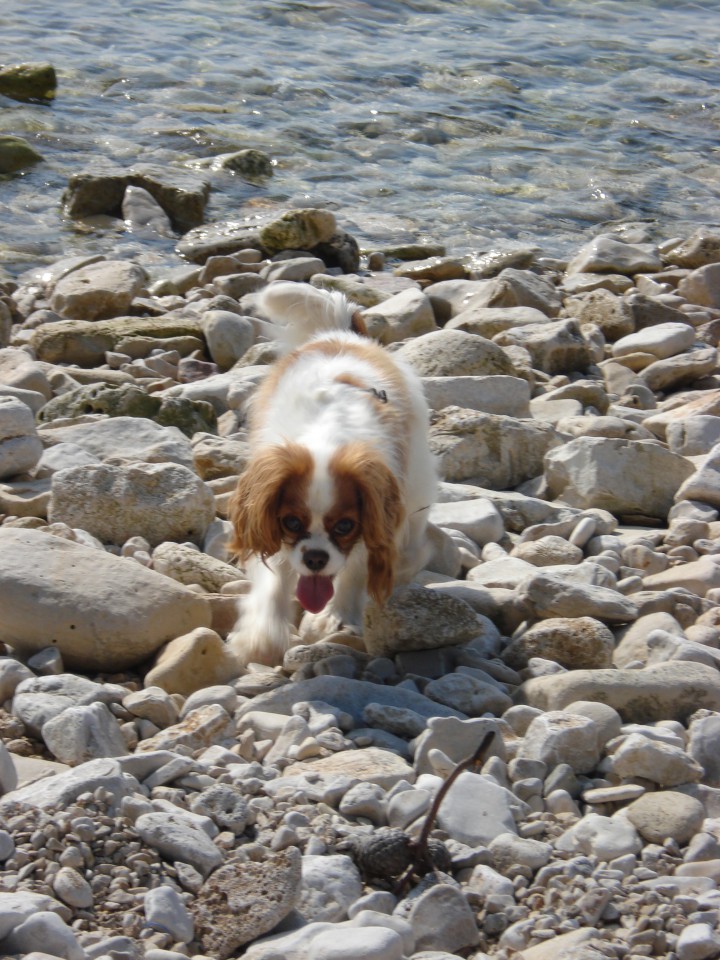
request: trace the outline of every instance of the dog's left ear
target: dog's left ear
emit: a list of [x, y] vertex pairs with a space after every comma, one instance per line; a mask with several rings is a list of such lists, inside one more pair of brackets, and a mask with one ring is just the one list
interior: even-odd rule
[[368, 594], [379, 604], [385, 603], [394, 588], [397, 560], [396, 533], [404, 518], [404, 511], [399, 484], [394, 474], [374, 450], [364, 445], [358, 444], [346, 448], [336, 466], [337, 471], [355, 483], [360, 501], [362, 536], [368, 552]]

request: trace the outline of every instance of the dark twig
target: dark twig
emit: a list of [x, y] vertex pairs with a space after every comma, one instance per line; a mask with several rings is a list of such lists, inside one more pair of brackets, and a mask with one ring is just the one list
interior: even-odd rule
[[413, 843], [413, 861], [397, 882], [398, 889], [403, 889], [413, 874], [422, 874], [434, 869], [434, 865], [428, 848], [428, 841], [441, 805], [447, 794], [461, 773], [481, 762], [495, 735], [496, 730], [489, 730], [476, 750], [470, 757], [458, 763], [439, 789], [426, 816], [424, 824], [418, 840]]

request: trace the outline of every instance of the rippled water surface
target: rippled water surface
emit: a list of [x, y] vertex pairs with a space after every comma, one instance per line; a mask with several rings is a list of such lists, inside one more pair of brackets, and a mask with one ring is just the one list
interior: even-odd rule
[[[619, 221], [647, 221], [660, 237], [689, 233], [698, 224], [720, 222], [720, 105], [720, 2], [679, 3], [668, 0], [414, 0], [410, 2], [346, 0], [101, 0], [63, 0], [62, 4], [24, 0], [2, 0], [0, 7], [0, 63], [47, 59], [55, 65], [60, 82], [52, 105], [22, 104], [0, 97], [0, 131], [28, 138], [46, 160], [24, 175], [0, 179], [0, 267], [16, 273], [38, 262], [82, 250], [131, 254], [140, 241], [107, 223], [83, 230], [62, 218], [59, 202], [67, 177], [101, 155], [126, 165], [139, 159], [175, 166], [250, 146], [268, 152], [276, 162], [274, 177], [256, 185], [228, 172], [214, 174], [207, 219], [220, 219], [301, 205], [327, 205], [363, 244], [414, 238], [442, 241], [453, 254], [483, 249], [502, 240], [529, 242], [556, 256], [574, 249], [589, 235]], [[173, 254], [171, 242], [143, 243], [143, 253], [159, 262]]]

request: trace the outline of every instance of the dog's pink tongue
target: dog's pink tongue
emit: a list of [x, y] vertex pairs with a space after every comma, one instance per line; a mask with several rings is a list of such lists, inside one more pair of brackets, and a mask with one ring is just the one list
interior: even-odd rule
[[334, 592], [332, 578], [325, 576], [312, 575], [310, 576], [300, 576], [298, 583], [296, 593], [297, 598], [304, 609], [309, 612], [316, 613], [322, 611], [332, 597]]

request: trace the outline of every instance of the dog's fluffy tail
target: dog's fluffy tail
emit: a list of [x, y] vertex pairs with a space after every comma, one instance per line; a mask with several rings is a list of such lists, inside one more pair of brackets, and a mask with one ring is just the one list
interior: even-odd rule
[[321, 334], [336, 331], [346, 331], [365, 332], [357, 316], [358, 306], [352, 303], [340, 292], [320, 290], [306, 283], [279, 281], [270, 284], [261, 294], [260, 303], [263, 312], [271, 322], [281, 329], [281, 338], [286, 350], [292, 350]]

